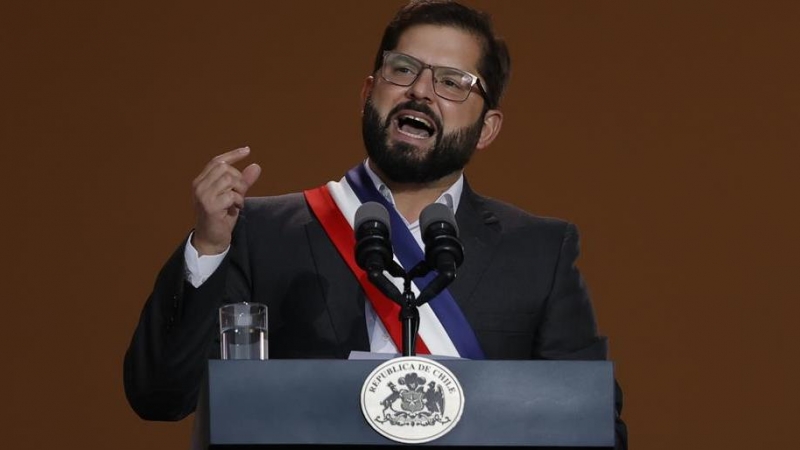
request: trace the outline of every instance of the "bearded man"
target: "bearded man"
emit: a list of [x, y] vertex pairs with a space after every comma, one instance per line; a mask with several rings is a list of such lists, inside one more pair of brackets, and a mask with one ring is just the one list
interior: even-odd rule
[[[161, 270], [125, 358], [125, 387], [130, 404], [142, 417], [155, 420], [178, 420], [193, 412], [209, 358], [219, 358], [217, 312], [222, 304], [246, 301], [266, 304], [269, 309], [269, 358], [347, 358], [353, 350], [397, 354], [401, 346], [396, 314], [385, 314], [386, 306], [369, 296], [333, 240], [325, 217], [335, 215], [352, 227], [356, 207], [370, 200], [385, 204], [406, 242], [393, 242], [397, 252], [406, 254], [405, 269], [423, 249], [419, 219], [422, 209], [433, 203], [441, 203], [453, 210], [467, 257], [449, 288], [420, 309], [420, 352], [476, 359], [606, 359], [606, 339], [598, 335], [592, 305], [575, 262], [578, 256], [578, 236], [575, 226], [563, 221], [535, 216], [505, 203], [483, 197], [471, 190], [463, 172], [473, 153], [489, 146], [500, 131], [504, 117], [498, 106], [509, 77], [510, 59], [504, 42], [495, 36], [488, 15], [448, 1], [413, 2], [400, 10], [386, 29], [375, 59], [374, 71], [366, 78], [361, 92], [363, 138], [368, 158], [339, 181], [302, 193], [244, 199], [247, 191], [262, 173], [256, 163], [239, 170], [233, 165], [251, 154], [247, 147], [216, 156], [192, 183], [197, 216], [193, 231]], [[618, 421], [618, 447], [625, 447], [625, 425]]]

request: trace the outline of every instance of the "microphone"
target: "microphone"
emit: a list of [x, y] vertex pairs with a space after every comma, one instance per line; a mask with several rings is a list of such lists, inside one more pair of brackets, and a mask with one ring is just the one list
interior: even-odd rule
[[391, 240], [391, 230], [389, 214], [384, 206], [376, 202], [368, 202], [360, 206], [356, 212], [354, 224], [356, 243], [356, 260], [358, 265], [368, 273], [373, 272], [381, 272], [393, 263], [393, 254]]
[[464, 255], [463, 246], [458, 238], [459, 231], [452, 210], [444, 204], [434, 203], [427, 206], [420, 214], [420, 224], [423, 231], [423, 241], [425, 245], [425, 260], [429, 266], [452, 280], [456, 274], [456, 269], [463, 263]]

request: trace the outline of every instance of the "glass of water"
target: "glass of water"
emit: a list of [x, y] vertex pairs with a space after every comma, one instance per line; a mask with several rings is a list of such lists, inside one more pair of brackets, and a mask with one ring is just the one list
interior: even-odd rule
[[221, 338], [221, 359], [226, 360], [246, 359], [255, 360], [263, 360], [268, 359], [267, 312], [266, 305], [255, 303], [235, 303], [222, 306], [219, 310], [219, 318]]

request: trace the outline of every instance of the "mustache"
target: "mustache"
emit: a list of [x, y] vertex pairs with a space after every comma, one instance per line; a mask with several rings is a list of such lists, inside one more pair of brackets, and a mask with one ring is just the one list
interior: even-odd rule
[[441, 131], [443, 129], [441, 120], [427, 104], [409, 100], [394, 107], [389, 113], [386, 120], [386, 127], [388, 127], [392, 117], [402, 110], [411, 110], [425, 114], [433, 120], [437, 129]]

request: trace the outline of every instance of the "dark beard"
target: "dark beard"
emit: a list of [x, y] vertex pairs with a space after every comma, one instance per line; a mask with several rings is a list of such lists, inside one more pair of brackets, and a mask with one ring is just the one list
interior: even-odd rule
[[[431, 109], [427, 105], [410, 101], [397, 106], [390, 111], [385, 122], [381, 124], [381, 119], [370, 98], [365, 105], [362, 121], [362, 135], [369, 158], [389, 180], [398, 183], [408, 183], [421, 184], [433, 182], [462, 169], [467, 165], [479, 141], [483, 123], [483, 115], [474, 124], [445, 135], [441, 133], [442, 125]], [[433, 147], [426, 152], [410, 144], [402, 142], [389, 145], [388, 130], [392, 123], [391, 118], [401, 109], [407, 109], [423, 112], [436, 121], [438, 133]]]

